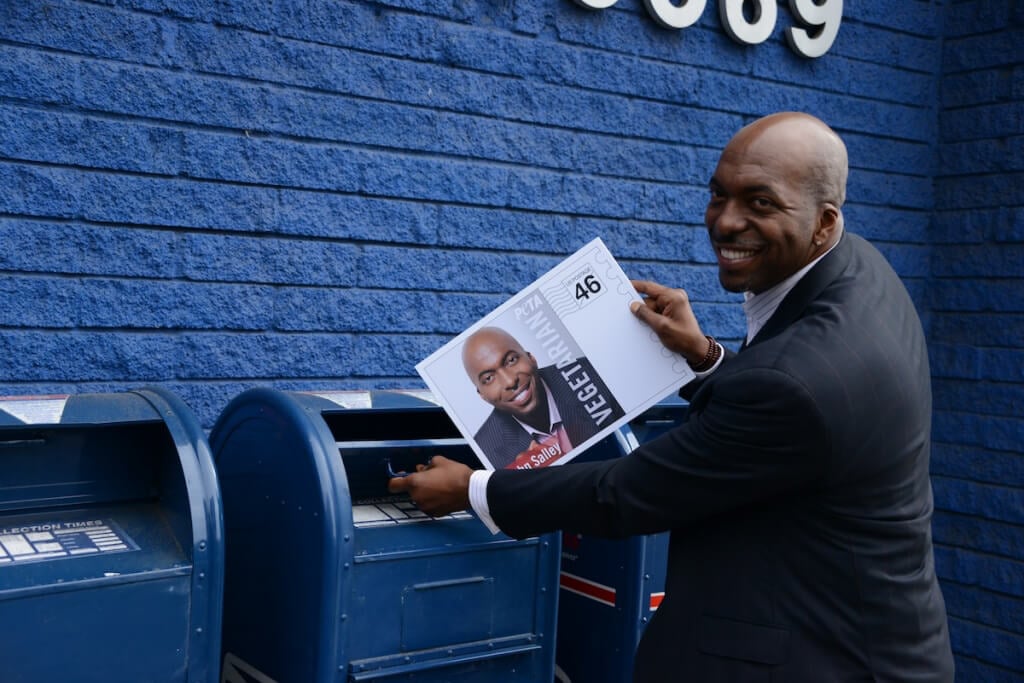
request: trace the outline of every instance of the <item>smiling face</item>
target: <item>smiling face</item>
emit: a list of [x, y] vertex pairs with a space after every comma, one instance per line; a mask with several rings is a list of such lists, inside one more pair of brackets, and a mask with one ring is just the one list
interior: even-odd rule
[[789, 277], [826, 251], [840, 236], [842, 225], [840, 208], [845, 190], [846, 162], [845, 148], [835, 134], [816, 118], [798, 114], [781, 114], [758, 120], [741, 130], [725, 148], [709, 185], [710, 197], [704, 218], [718, 262], [720, 283], [727, 291], [760, 293]]
[[513, 337], [499, 328], [482, 328], [469, 337], [463, 348], [463, 363], [469, 377], [473, 382], [480, 396], [497, 410], [510, 413], [524, 421], [530, 416], [547, 411], [546, 394], [537, 374], [538, 364], [532, 355], [525, 351]]

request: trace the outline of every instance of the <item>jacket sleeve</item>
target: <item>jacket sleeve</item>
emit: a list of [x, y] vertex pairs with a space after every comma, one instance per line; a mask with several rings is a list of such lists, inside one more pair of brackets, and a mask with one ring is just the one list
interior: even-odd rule
[[831, 455], [829, 431], [811, 392], [796, 379], [775, 369], [756, 368], [735, 373], [707, 385], [697, 396], [684, 423], [627, 456], [609, 461], [566, 465], [538, 470], [495, 472], [488, 485], [488, 504], [492, 518], [505, 533], [519, 538], [558, 529], [611, 537], [662, 532], [775, 496], [795, 493], [822, 474]]
[[[711, 373], [700, 379], [695, 379], [682, 386], [678, 392], [678, 396], [685, 400], [690, 401], [696, 392], [713, 373]], [[723, 350], [723, 357], [719, 365], [715, 370], [716, 372], [721, 369], [723, 365], [736, 355], [736, 352], [722, 346]]]

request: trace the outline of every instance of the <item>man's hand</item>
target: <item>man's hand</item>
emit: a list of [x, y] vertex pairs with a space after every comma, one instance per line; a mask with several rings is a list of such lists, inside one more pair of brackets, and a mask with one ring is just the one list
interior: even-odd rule
[[689, 302], [688, 296], [684, 290], [669, 288], [653, 282], [632, 280], [633, 287], [646, 298], [644, 303], [636, 302], [631, 303], [631, 311], [655, 332], [665, 347], [682, 355], [691, 363], [699, 363], [707, 353], [709, 343], [696, 320]]
[[406, 492], [423, 512], [436, 517], [469, 508], [468, 488], [472, 470], [464, 464], [436, 455], [431, 460], [429, 465], [417, 465], [417, 472], [401, 477], [396, 477], [389, 480], [388, 487], [392, 493]]

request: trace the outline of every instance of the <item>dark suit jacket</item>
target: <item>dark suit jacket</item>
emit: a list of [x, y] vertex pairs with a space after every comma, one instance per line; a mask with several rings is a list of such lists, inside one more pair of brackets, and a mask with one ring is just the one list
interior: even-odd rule
[[919, 319], [903, 285], [881, 255], [862, 238], [849, 234], [799, 282], [748, 348], [728, 357], [704, 382], [693, 385], [688, 416], [681, 425], [622, 459], [525, 472], [500, 470], [488, 482], [490, 515], [504, 531], [518, 538], [558, 528], [614, 536], [671, 530], [666, 595], [638, 646], [634, 679], [645, 683], [720, 682], [831, 683], [841, 681], [953, 681], [953, 667], [944, 602], [934, 573], [931, 528], [933, 504], [929, 475], [931, 396], [927, 352]]
[[[574, 449], [602, 429], [612, 424], [624, 414], [622, 410], [587, 358], [581, 357], [563, 369], [568, 370], [578, 363], [580, 367], [567, 380], [554, 365], [538, 369], [539, 375], [550, 391]], [[519, 423], [508, 413], [493, 410], [473, 438], [498, 470], [513, 462], [517, 456], [530, 446], [531, 438]], [[568, 382], [581, 382], [583, 377], [584, 372], [596, 388], [599, 395], [604, 397], [612, 413], [598, 425], [585, 406], [591, 399], [580, 400], [578, 393], [585, 387], [574, 389]]]

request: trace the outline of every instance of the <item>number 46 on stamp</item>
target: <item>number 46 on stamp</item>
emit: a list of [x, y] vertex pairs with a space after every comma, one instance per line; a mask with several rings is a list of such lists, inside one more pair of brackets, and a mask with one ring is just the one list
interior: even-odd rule
[[602, 294], [605, 290], [601, 281], [591, 266], [587, 264], [575, 272], [568, 278], [563, 280], [563, 284], [576, 302], [578, 307], [582, 308]]

